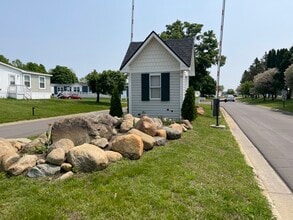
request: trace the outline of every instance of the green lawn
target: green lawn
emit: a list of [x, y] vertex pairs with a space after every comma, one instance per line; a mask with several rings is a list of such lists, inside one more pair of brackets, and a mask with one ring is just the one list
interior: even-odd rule
[[[96, 111], [108, 109], [110, 108], [110, 99], [101, 99], [101, 103], [96, 103], [95, 99], [68, 100], [60, 99], [38, 100], [26, 100], [4, 99], [0, 99], [0, 123], [13, 122], [13, 121], [26, 120], [51, 117], [78, 113]], [[35, 115], [33, 117], [32, 108], [35, 107], [34, 111]]]
[[[88, 174], [78, 174], [74, 177], [63, 182], [56, 182], [48, 180], [39, 180], [22, 177], [14, 177], [8, 178], [1, 172], [0, 177], [0, 219], [147, 219], [263, 219], [272, 219], [273, 217], [268, 203], [255, 180], [252, 168], [247, 166], [236, 142], [228, 129], [218, 129], [210, 128], [210, 125], [215, 123], [215, 119], [211, 117], [210, 107], [205, 105], [206, 116], [199, 116], [193, 124], [195, 129], [183, 134], [181, 139], [169, 142], [168, 146], [158, 147], [145, 153], [139, 161], [123, 160], [110, 166], [105, 170]], [[219, 124], [225, 124], [222, 117]]]
[[[280, 99], [278, 99], [273, 101], [270, 99], [266, 99], [265, 101], [261, 98], [257, 99], [245, 98], [239, 98], [238, 101], [249, 103], [249, 104], [260, 105], [268, 107], [285, 111], [292, 112], [293, 112], [293, 99], [287, 100], [286, 100], [284, 104], [283, 101]], [[284, 105], [285, 103], [285, 107]]]

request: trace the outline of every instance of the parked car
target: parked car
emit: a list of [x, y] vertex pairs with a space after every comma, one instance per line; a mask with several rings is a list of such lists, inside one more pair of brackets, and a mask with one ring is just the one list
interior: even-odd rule
[[67, 93], [59, 93], [57, 96], [57, 98], [62, 99], [81, 99], [81, 98], [78, 94], [72, 93], [73, 94]]
[[235, 102], [235, 97], [232, 95], [228, 95], [226, 99], [229, 103], [230, 101]]

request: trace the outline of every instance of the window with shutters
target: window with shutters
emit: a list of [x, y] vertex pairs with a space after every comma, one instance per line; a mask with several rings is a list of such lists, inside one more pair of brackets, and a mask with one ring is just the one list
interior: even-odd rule
[[170, 101], [170, 73], [153, 73], [151, 74], [145, 73], [141, 75], [141, 100], [144, 101], [157, 100], [166, 101]]
[[160, 100], [161, 98], [161, 74], [150, 74], [150, 81], [149, 79], [150, 85], [150, 99], [153, 100]]

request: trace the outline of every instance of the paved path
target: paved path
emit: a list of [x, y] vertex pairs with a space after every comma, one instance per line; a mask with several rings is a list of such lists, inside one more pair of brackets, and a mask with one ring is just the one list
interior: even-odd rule
[[259, 150], [292, 191], [293, 191], [293, 115], [277, 111], [262, 107], [235, 102], [236, 103], [221, 103], [221, 105], [232, 117], [250, 140]]
[[[69, 115], [67, 116], [62, 116], [44, 119], [31, 120], [25, 121], [21, 121], [12, 123], [0, 124], [0, 137], [5, 138], [18, 138], [36, 136], [48, 130], [49, 126], [49, 125], [58, 120], [67, 117], [71, 117], [75, 115]], [[107, 113], [110, 111], [106, 110], [102, 110], [104, 111], [98, 111], [101, 113]], [[91, 114], [89, 113], [80, 113], [83, 114]], [[74, 114], [77, 115], [81, 115], [79, 114]]]

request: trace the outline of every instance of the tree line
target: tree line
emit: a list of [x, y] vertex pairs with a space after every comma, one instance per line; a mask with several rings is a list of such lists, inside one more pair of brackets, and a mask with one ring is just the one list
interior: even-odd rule
[[292, 98], [291, 97], [293, 86], [293, 46], [289, 49], [285, 48], [279, 49], [272, 49], [264, 54], [264, 55], [261, 59], [255, 58], [253, 62], [248, 69], [244, 71], [241, 78], [240, 85], [237, 90], [240, 93], [245, 96], [250, 96], [257, 97], [260, 95], [265, 99], [266, 97], [270, 97], [274, 100], [281, 91], [284, 90], [288, 91], [288, 98]]

